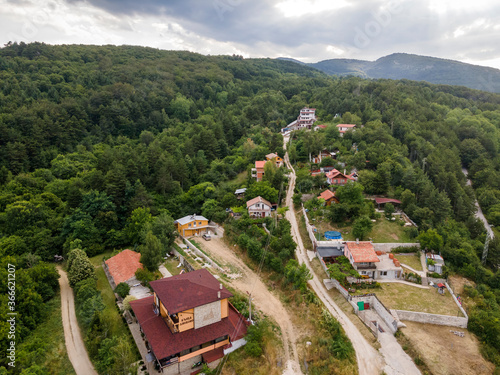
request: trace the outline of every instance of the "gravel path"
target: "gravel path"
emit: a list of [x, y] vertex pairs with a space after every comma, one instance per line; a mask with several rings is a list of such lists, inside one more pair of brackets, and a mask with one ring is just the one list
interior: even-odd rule
[[61, 296], [62, 318], [66, 346], [69, 358], [77, 375], [97, 375], [97, 374], [88, 356], [79, 328], [75, 312], [73, 291], [69, 284], [66, 272], [61, 269], [58, 265], [57, 270], [61, 276], [59, 280]]

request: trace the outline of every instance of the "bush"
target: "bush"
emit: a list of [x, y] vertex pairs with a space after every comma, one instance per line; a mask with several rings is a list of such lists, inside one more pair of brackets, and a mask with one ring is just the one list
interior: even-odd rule
[[126, 283], [122, 282], [118, 284], [119, 285], [115, 288], [114, 292], [120, 296], [121, 298], [125, 298], [129, 293], [130, 289], [130, 286]]
[[404, 253], [416, 253], [420, 251], [420, 248], [417, 246], [410, 246], [406, 247], [404, 246], [401, 246], [393, 248], [392, 247], [391, 251], [393, 254]]
[[125, 297], [123, 301], [123, 307], [125, 311], [130, 311], [131, 309], [130, 302], [137, 299], [135, 296], [129, 295]]

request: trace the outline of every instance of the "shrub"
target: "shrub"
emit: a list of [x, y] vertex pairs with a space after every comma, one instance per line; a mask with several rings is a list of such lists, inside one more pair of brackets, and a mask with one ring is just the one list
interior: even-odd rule
[[125, 297], [123, 301], [123, 307], [125, 311], [130, 311], [131, 309], [130, 302], [137, 299], [135, 296], [129, 295]]
[[119, 285], [115, 288], [114, 292], [118, 294], [121, 298], [125, 298], [129, 293], [130, 289], [130, 286], [126, 283], [122, 282], [118, 284]]

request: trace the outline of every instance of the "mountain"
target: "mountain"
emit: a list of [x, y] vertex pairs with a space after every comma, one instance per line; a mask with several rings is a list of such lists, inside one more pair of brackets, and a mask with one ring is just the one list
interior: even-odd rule
[[500, 93], [500, 70], [493, 68], [474, 65], [452, 60], [402, 53], [396, 53], [380, 58], [374, 62], [370, 61], [350, 59], [333, 59], [307, 64], [288, 58], [283, 60], [293, 61], [313, 67], [330, 75], [346, 76], [351, 75], [367, 78], [406, 79], [418, 81], [424, 81], [437, 84], [457, 85], [485, 91]]

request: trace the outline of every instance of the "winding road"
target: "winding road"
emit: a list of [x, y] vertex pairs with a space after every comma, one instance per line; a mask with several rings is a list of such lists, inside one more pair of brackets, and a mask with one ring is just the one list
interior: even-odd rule
[[61, 303], [62, 321], [64, 330], [65, 342], [69, 358], [77, 375], [98, 375], [93, 366], [88, 356], [80, 331], [75, 313], [74, 296], [72, 288], [70, 287], [66, 272], [58, 265], [57, 269], [61, 277], [60, 277], [59, 281], [61, 296]]
[[[297, 245], [297, 249], [296, 253], [299, 263], [305, 263], [309, 269], [313, 279], [309, 281], [309, 284], [331, 314], [339, 321], [352, 344], [355, 351], [358, 367], [358, 371], [360, 375], [374, 375], [383, 372], [389, 375], [416, 375], [421, 373], [409, 356], [404, 352], [392, 334], [386, 333], [378, 336], [381, 344], [380, 352], [377, 352], [367, 341], [348, 317], [336, 304], [330, 296], [322, 282], [319, 279], [312, 268], [303, 243], [300, 234], [292, 200], [296, 180], [295, 172], [289, 160], [287, 152], [284, 159], [287, 167], [291, 172], [289, 176], [289, 185], [286, 200], [286, 205], [290, 208], [286, 213], [286, 218], [291, 222], [292, 234]], [[288, 141], [288, 137], [284, 137], [284, 148], [286, 151], [286, 145]]]

